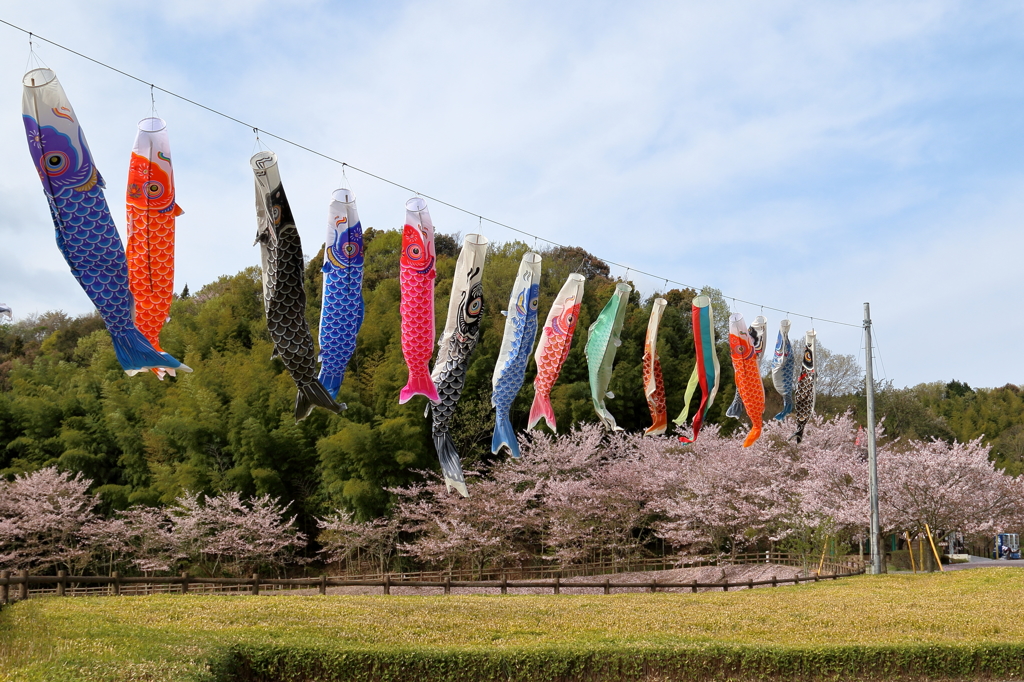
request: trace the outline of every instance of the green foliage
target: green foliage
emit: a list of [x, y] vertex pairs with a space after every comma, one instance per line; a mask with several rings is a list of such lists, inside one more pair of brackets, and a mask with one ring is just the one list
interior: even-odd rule
[[[408, 378], [400, 341], [398, 262], [401, 232], [365, 230], [364, 321], [339, 397], [349, 408], [339, 416], [319, 410], [297, 425], [291, 416], [296, 389], [279, 361], [270, 359], [272, 349], [266, 329], [259, 267], [252, 267], [175, 300], [161, 339], [163, 347], [195, 370], [160, 382], [152, 373], [129, 378], [120, 370], [102, 322], [96, 314], [73, 318], [58, 312], [0, 327], [0, 475], [11, 475], [52, 465], [93, 478], [108, 511], [136, 503], [165, 504], [184, 492], [270, 494], [293, 502], [306, 531], [313, 517], [340, 506], [365, 519], [380, 515], [392, 501], [387, 489], [418, 479], [420, 470], [438, 468], [422, 396], [400, 406], [396, 397]], [[466, 386], [451, 432], [467, 466], [491, 462], [491, 378], [506, 320], [503, 314], [521, 257], [531, 247], [518, 241], [491, 245], [484, 270], [485, 309], [481, 340], [469, 364]], [[558, 248], [544, 252], [540, 305], [541, 321], [569, 273], [579, 270], [589, 278], [572, 349], [551, 397], [560, 429], [595, 420], [584, 353], [588, 329], [615, 289], [607, 265], [578, 247]], [[641, 430], [650, 423], [643, 392], [641, 364], [650, 302], [631, 296], [610, 389], [617, 397], [607, 405], [624, 429]], [[670, 304], [664, 315], [659, 342], [670, 416], [676, 417], [694, 360], [690, 310], [691, 290], [664, 293]], [[436, 328], [443, 328], [459, 244], [454, 236], [437, 236]], [[316, 339], [321, 301], [323, 248], [306, 267], [307, 318]], [[511, 415], [515, 429], [525, 429], [533, 396], [533, 361]], [[711, 422], [721, 419], [732, 391], [727, 344], [719, 345], [725, 383], [710, 414]]]

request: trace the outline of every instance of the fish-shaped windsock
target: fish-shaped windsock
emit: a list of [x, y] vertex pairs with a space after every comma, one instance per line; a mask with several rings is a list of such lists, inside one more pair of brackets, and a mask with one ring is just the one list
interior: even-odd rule
[[399, 403], [405, 403], [418, 393], [424, 395], [432, 402], [439, 402], [437, 390], [431, 378], [429, 364], [433, 354], [435, 332], [434, 319], [434, 285], [436, 276], [435, 259], [434, 230], [425, 200], [415, 197], [406, 202], [406, 221], [404, 225], [399, 275], [401, 290], [401, 342], [403, 354], [408, 368], [408, 383], [400, 390]]
[[780, 322], [780, 328], [771, 365], [771, 373], [774, 386], [776, 390], [783, 398], [783, 408], [773, 419], [782, 421], [793, 409], [793, 394], [796, 364], [791, 343], [789, 338], [790, 320], [785, 319]]
[[765, 403], [765, 395], [759, 369], [759, 363], [754, 340], [751, 336], [742, 314], [736, 313], [730, 317], [729, 339], [731, 355], [737, 389], [751, 421], [752, 426], [743, 443], [743, 447], [749, 447], [760, 437], [763, 426], [763, 415]]
[[620, 337], [629, 298], [632, 288], [629, 284], [618, 283], [611, 298], [590, 328], [585, 353], [587, 360], [592, 401], [601, 423], [610, 431], [622, 430], [616, 423], [614, 416], [607, 409], [605, 403], [606, 398], [614, 398], [614, 394], [608, 392], [614, 360], [618, 347], [621, 343]]
[[578, 320], [586, 277], [577, 273], [571, 273], [555, 298], [544, 324], [534, 357], [537, 367], [537, 374], [534, 381], [535, 394], [529, 417], [528, 428], [532, 428], [543, 418], [550, 429], [557, 430], [554, 412], [550, 399], [551, 390], [570, 351], [572, 339]]
[[305, 316], [306, 296], [304, 289], [304, 260], [300, 239], [281, 180], [277, 157], [273, 152], [261, 151], [252, 157], [250, 163], [254, 172], [257, 220], [257, 242], [261, 247], [262, 277], [265, 309], [269, 334], [274, 346], [273, 357], [279, 357], [298, 388], [294, 412], [296, 420], [305, 419], [316, 405], [337, 413], [344, 408], [335, 402], [317, 378], [315, 349]]
[[468, 234], [465, 239], [456, 265], [446, 323], [438, 343], [439, 349], [431, 375], [438, 392], [439, 401], [428, 404], [427, 411], [432, 414], [432, 434], [447, 489], [454, 488], [466, 498], [468, 494], [459, 454], [448, 431], [464, 386], [469, 358], [480, 338], [480, 321], [483, 310], [482, 273], [489, 241], [480, 234]]
[[716, 352], [715, 325], [710, 296], [700, 295], [692, 300], [692, 322], [696, 355], [696, 362], [685, 392], [683, 410], [674, 422], [679, 425], [686, 424], [690, 403], [699, 384], [702, 393], [701, 402], [692, 420], [693, 438], [679, 437], [680, 441], [686, 443], [695, 442], [702, 427], [704, 419], [716, 396], [720, 380], [720, 364]]
[[648, 325], [643, 360], [644, 391], [652, 417], [652, 425], [644, 432], [648, 435], [659, 435], [664, 434], [667, 428], [667, 412], [666, 401], [661, 364], [657, 352], [657, 337], [662, 316], [667, 303], [666, 299], [658, 297], [654, 300]]
[[[129, 275], [129, 286], [134, 298], [135, 325], [159, 352], [159, 334], [169, 315], [173, 295], [175, 227], [176, 217], [183, 213], [176, 200], [168, 137], [165, 122], [156, 116], [140, 120], [134, 146], [131, 154], [126, 195], [127, 233], [126, 251]], [[162, 380], [165, 370], [158, 368], [153, 370]], [[174, 369], [165, 371], [174, 377]]]
[[536, 339], [538, 302], [541, 271], [541, 256], [528, 251], [523, 257], [510, 296], [501, 346], [492, 378], [492, 405], [496, 410], [495, 428], [492, 439], [492, 453], [498, 453], [503, 446], [509, 449], [513, 457], [520, 457], [519, 446], [509, 418], [511, 406], [524, 381], [527, 364]]
[[[755, 351], [758, 363], [760, 369], [760, 362], [766, 346], [766, 341], [767, 319], [763, 316], [758, 315], [747, 330]], [[726, 411], [726, 416], [742, 420], [749, 418], [743, 402], [739, 387], [737, 387], [733, 402]]]
[[13, 320], [13, 312], [11, 308], [5, 304], [0, 303], [0, 316], [5, 316], [9, 320]]
[[103, 179], [95, 165], [79, 122], [54, 72], [45, 68], [30, 70], [23, 78], [23, 118], [31, 154], [48, 200], [55, 228], [57, 245], [77, 280], [98, 310], [111, 336], [118, 361], [129, 376], [150, 369], [192, 371], [173, 357], [154, 348], [133, 322], [134, 302], [129, 286], [129, 276], [125, 251], [105, 200]]
[[815, 382], [816, 370], [815, 365], [816, 343], [816, 332], [812, 330], [806, 333], [801, 367], [794, 394], [794, 413], [797, 423], [797, 429], [791, 438], [799, 444], [802, 440], [805, 427], [813, 415], [816, 395], [815, 390]]
[[338, 189], [333, 193], [328, 215], [327, 236], [324, 248], [322, 302], [319, 334], [321, 367], [318, 380], [335, 400], [348, 364], [356, 348], [356, 337], [364, 317], [364, 304], [362, 296], [362, 284], [364, 260], [362, 230], [353, 193], [347, 189]]

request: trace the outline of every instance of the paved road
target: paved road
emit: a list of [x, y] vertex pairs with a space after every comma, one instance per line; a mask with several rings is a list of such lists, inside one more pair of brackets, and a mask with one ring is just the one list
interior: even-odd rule
[[968, 563], [944, 565], [945, 570], [957, 570], [994, 567], [1013, 567], [1024, 568], [1024, 560], [997, 560], [981, 557], [971, 556]]

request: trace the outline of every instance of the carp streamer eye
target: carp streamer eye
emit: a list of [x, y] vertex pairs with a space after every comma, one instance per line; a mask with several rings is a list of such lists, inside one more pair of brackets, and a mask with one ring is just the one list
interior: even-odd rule
[[281, 210], [280, 206], [275, 205], [271, 208], [270, 215], [271, 213], [271, 218], [274, 224], [280, 223], [281, 214]]
[[146, 193], [148, 198], [153, 199], [161, 197], [164, 191], [163, 185], [160, 182], [152, 181], [146, 184]]
[[745, 357], [750, 351], [750, 349], [745, 342], [741, 341], [735, 341], [731, 343], [731, 345], [733, 354], [736, 355]]
[[575, 322], [575, 315], [571, 314], [566, 317], [565, 321], [567, 326], [572, 326]]
[[69, 167], [69, 160], [68, 155], [62, 152], [52, 152], [45, 155], [43, 167], [44, 171], [49, 175], [58, 175], [64, 172]]
[[538, 306], [538, 299], [535, 298], [530, 301], [530, 309], [533, 310], [537, 310]]
[[360, 247], [358, 243], [354, 242], [345, 242], [342, 246], [342, 252], [349, 258], [353, 258], [359, 255], [360, 251]]
[[406, 252], [406, 256], [412, 260], [418, 260], [422, 258], [423, 254], [423, 250], [420, 245], [416, 244], [412, 244], [407, 247]]
[[470, 301], [468, 308], [467, 308], [469, 315], [474, 316], [479, 315], [481, 311], [482, 307], [482, 300], [479, 296]]

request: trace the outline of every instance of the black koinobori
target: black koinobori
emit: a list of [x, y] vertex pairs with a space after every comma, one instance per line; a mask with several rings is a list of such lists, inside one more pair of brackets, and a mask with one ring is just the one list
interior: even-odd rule
[[456, 265], [446, 324], [438, 343], [439, 351], [431, 376], [441, 400], [427, 404], [427, 413], [432, 412], [432, 433], [446, 486], [450, 491], [453, 487], [463, 496], [468, 497], [461, 461], [449, 432], [450, 424], [465, 383], [468, 359], [480, 339], [480, 320], [483, 309], [482, 271], [489, 241], [481, 235], [471, 234], [466, 237]]
[[279, 357], [298, 388], [294, 412], [296, 420], [305, 419], [316, 405], [337, 413], [345, 408], [334, 401], [317, 379], [316, 352], [305, 316], [306, 298], [303, 285], [304, 275], [304, 262], [300, 239], [280, 178], [276, 155], [271, 152], [258, 152], [250, 161], [255, 177], [256, 205], [258, 227], [256, 240], [261, 246], [263, 292], [269, 334], [274, 346], [273, 357]]

